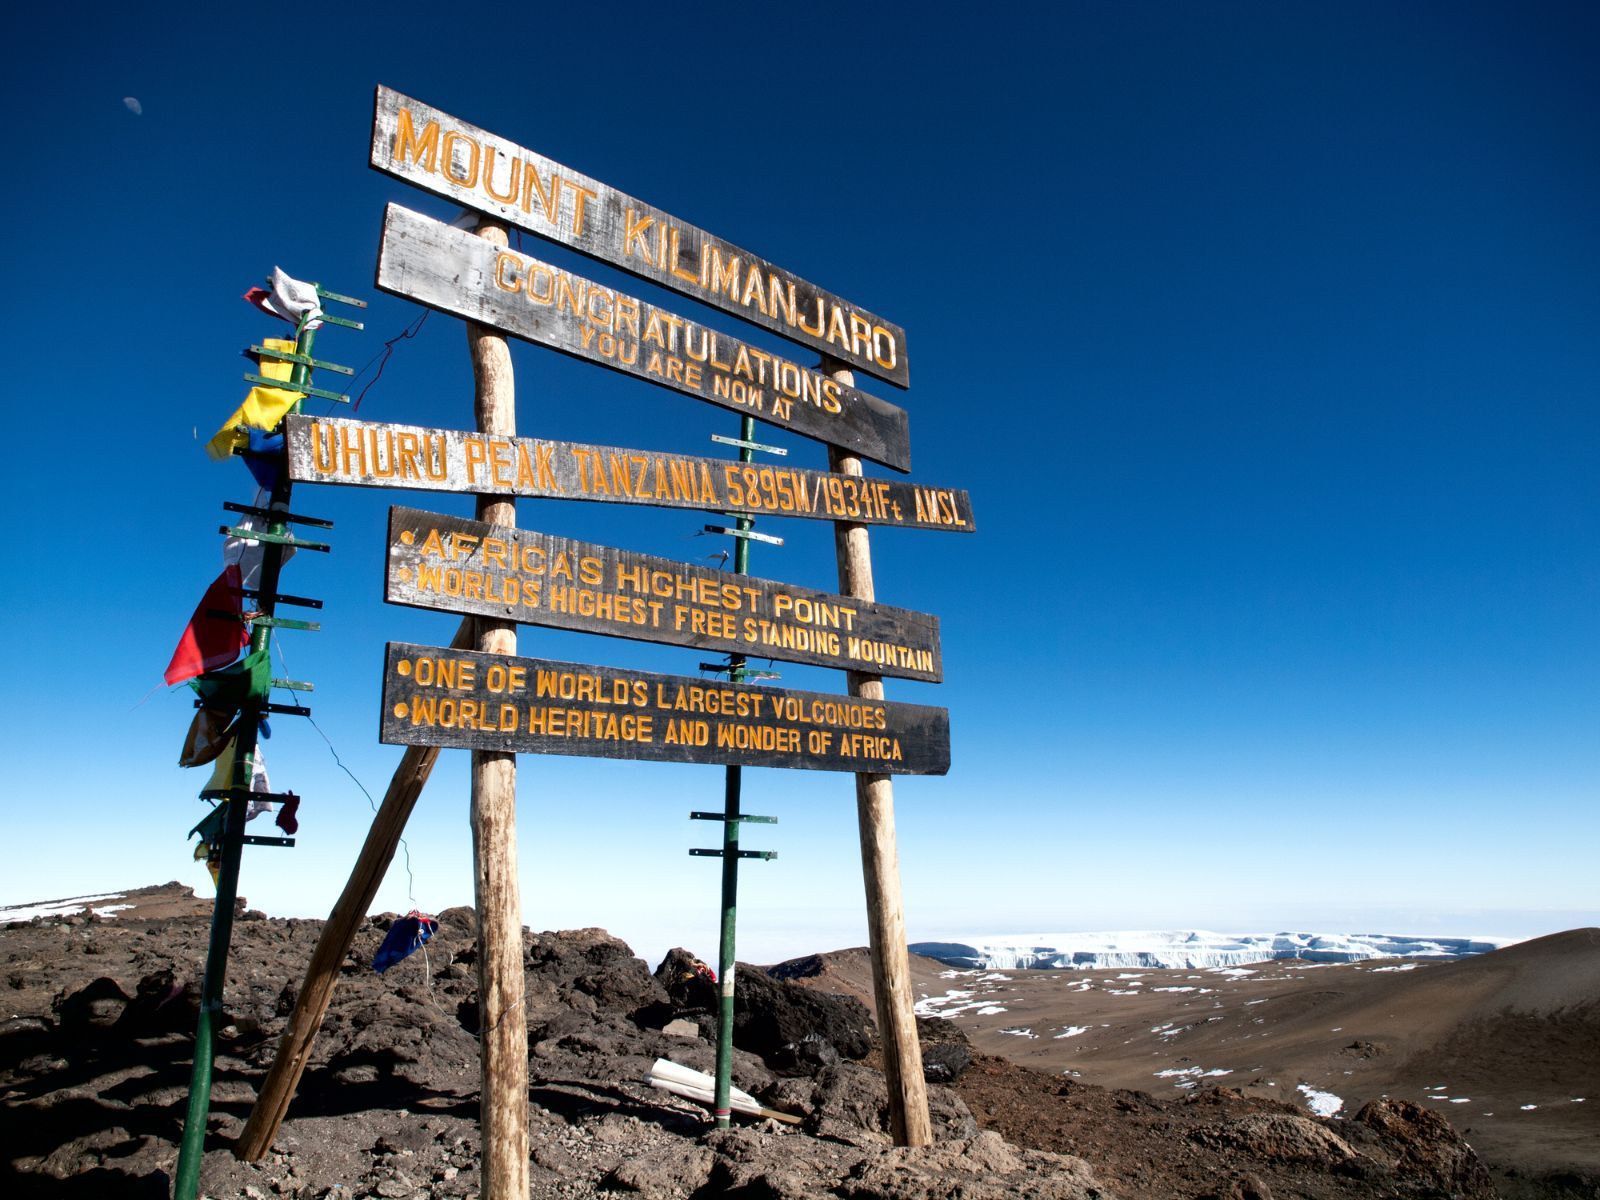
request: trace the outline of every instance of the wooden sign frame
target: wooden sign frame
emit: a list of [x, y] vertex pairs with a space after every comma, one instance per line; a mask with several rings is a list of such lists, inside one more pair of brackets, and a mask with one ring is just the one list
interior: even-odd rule
[[387, 87], [376, 88], [369, 164], [375, 169], [732, 314], [903, 388], [910, 386], [903, 329], [743, 249], [596, 180]]
[[948, 771], [950, 758], [948, 711], [942, 708], [731, 683], [700, 678], [401, 643], [386, 644], [380, 740], [387, 744], [438, 746], [519, 753], [549, 753], [621, 759], [896, 774], [941, 775]]
[[392, 202], [386, 208], [375, 283], [382, 290], [662, 387], [833, 444], [846, 446], [865, 457], [900, 471], [910, 468], [909, 420], [905, 410], [808, 367], [507, 247], [499, 246]]

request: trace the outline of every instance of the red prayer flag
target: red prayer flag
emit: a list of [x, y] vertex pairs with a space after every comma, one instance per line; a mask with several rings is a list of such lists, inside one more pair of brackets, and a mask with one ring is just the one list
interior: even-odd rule
[[293, 324], [293, 319], [280, 312], [276, 311], [272, 305], [271, 293], [260, 287], [252, 287], [243, 294], [243, 298], [264, 313]]
[[242, 614], [241, 599], [238, 593], [241, 583], [240, 568], [236, 563], [228, 566], [207, 589], [178, 643], [164, 676], [167, 685], [175, 685], [200, 674], [231, 664], [249, 640], [248, 629], [242, 620], [208, 615], [211, 610]]

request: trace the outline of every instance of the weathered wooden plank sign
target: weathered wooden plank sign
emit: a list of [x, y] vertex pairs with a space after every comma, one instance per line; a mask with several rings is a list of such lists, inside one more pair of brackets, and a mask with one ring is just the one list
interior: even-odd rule
[[660, 452], [338, 418], [290, 415], [285, 426], [290, 478], [295, 481], [440, 492], [514, 495], [815, 519], [969, 533], [976, 527], [967, 491], [777, 465], [770, 466]]
[[391, 603], [661, 643], [936, 682], [942, 679], [938, 618], [926, 614], [520, 528], [512, 528], [397, 506], [390, 509], [385, 598]]
[[370, 162], [376, 169], [733, 314], [902, 387], [908, 386], [905, 330], [738, 247], [628, 195], [435, 108], [380, 86], [376, 91]]
[[697, 678], [391, 642], [386, 647], [380, 740], [385, 743], [644, 760], [901, 774], [945, 774], [950, 761], [948, 712], [941, 708], [705, 680]]
[[854, 451], [898, 470], [908, 469], [910, 460], [908, 420], [905, 410], [789, 360], [589, 280], [391, 203], [386, 210], [376, 281], [380, 289], [672, 390]]

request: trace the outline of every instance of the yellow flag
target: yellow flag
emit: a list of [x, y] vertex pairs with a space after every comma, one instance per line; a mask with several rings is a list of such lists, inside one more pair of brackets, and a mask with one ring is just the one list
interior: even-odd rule
[[[300, 393], [264, 386], [257, 386], [252, 389], [244, 401], [207, 444], [207, 452], [212, 459], [221, 460], [230, 457], [236, 447], [248, 445], [247, 428], [272, 431], [301, 397]], [[286, 381], [290, 379], [294, 364], [272, 359], [262, 359], [259, 373], [266, 378]], [[293, 353], [296, 343], [293, 339], [263, 339], [265, 349]]]

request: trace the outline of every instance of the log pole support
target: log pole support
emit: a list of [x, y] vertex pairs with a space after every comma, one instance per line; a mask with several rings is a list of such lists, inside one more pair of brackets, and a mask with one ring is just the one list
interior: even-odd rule
[[[929, 1145], [932, 1133], [915, 1018], [898, 860], [891, 776], [859, 772], [856, 777], [858, 818], [876, 1011], [882, 1040], [893, 1137], [897, 1146]], [[875, 600], [868, 530], [864, 525], [841, 521], [834, 524], [840, 594], [862, 600]], [[882, 677], [847, 671], [850, 695], [864, 699], [884, 699]], [[861, 458], [830, 445], [830, 468], [837, 473], [862, 476]], [[854, 384], [853, 373], [834, 360], [824, 359], [820, 369], [848, 387]]]

